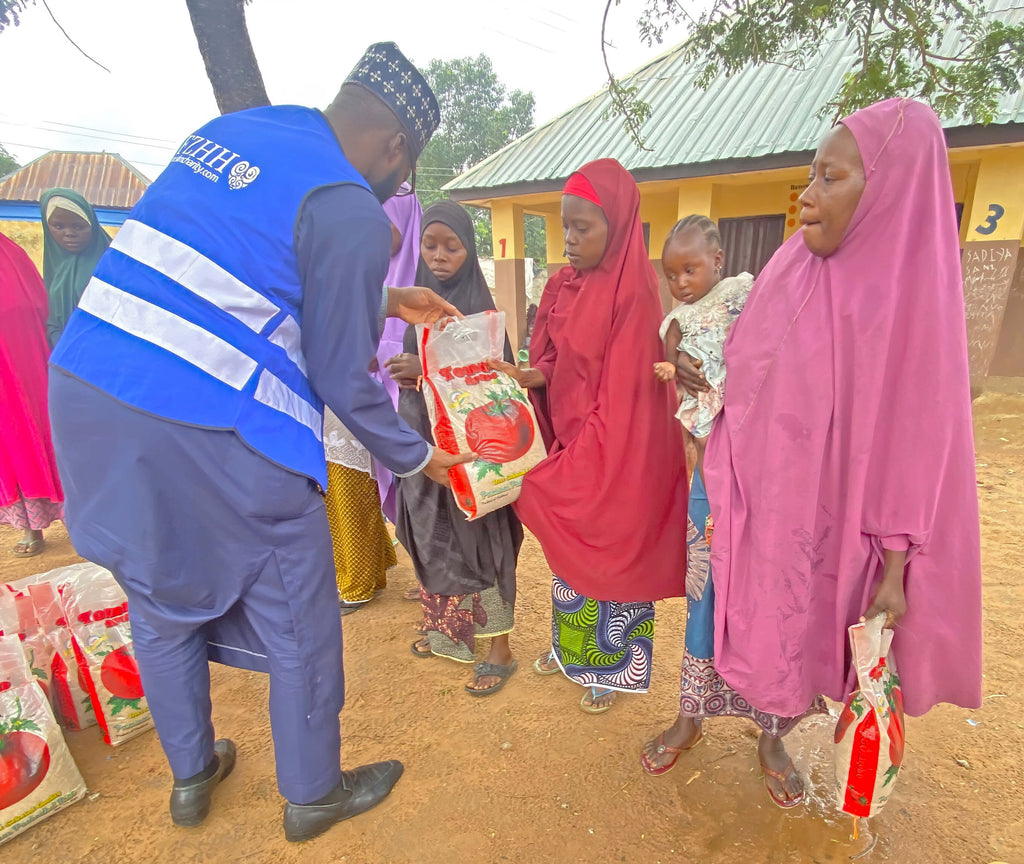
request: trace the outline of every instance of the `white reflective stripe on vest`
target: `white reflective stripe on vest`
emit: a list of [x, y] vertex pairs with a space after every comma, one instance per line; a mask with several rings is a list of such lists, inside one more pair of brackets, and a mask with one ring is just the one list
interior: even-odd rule
[[140, 339], [163, 348], [237, 390], [241, 390], [257, 368], [257, 362], [241, 351], [203, 328], [145, 300], [130, 294], [93, 276], [79, 301], [79, 308], [100, 319]]
[[313, 432], [318, 440], [322, 440], [322, 431], [323, 419], [319, 411], [268, 370], [263, 370], [259, 378], [254, 396], [257, 401], [289, 416], [306, 426]]
[[301, 330], [293, 317], [287, 316], [268, 338], [270, 342], [284, 349], [291, 360], [302, 371], [303, 375], [307, 374], [306, 362], [301, 347]]
[[186, 244], [136, 220], [127, 220], [111, 243], [111, 247], [174, 280], [193, 293], [235, 317], [257, 334], [280, 311], [276, 305], [214, 262]]

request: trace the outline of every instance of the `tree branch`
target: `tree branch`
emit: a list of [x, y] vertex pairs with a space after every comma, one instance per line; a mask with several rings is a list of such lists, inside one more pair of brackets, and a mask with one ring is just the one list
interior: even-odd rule
[[645, 151], [652, 152], [644, 143], [641, 133], [642, 122], [650, 112], [650, 106], [637, 98], [635, 86], [625, 91], [619, 84], [611, 70], [607, 52], [606, 32], [608, 16], [614, 0], [607, 0], [602, 19], [601, 36], [601, 51], [608, 79], [608, 89], [615, 111], [621, 115], [627, 131], [638, 148]]
[[47, 0], [42, 0], [42, 4], [55, 24], [69, 42], [87, 59], [105, 71], [110, 75], [110, 69], [100, 63], [83, 50], [70, 36], [54, 15], [48, 4]]

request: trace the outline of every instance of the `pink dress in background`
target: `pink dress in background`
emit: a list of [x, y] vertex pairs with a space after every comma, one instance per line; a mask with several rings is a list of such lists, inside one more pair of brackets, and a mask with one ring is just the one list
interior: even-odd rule
[[43, 280], [28, 255], [10, 239], [0, 233], [0, 415], [2, 422], [0, 433], [0, 522], [21, 529], [42, 530], [63, 516], [63, 494], [56, 468], [47, 407], [47, 366], [49, 351], [46, 335], [47, 295]]

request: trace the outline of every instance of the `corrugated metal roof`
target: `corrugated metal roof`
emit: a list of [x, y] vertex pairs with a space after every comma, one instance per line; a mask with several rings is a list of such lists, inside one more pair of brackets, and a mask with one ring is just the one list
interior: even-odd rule
[[[813, 151], [832, 120], [815, 116], [837, 91], [847, 70], [853, 68], [857, 51], [854, 42], [838, 32], [824, 47], [814, 66], [803, 71], [776, 64], [750, 67], [728, 78], [721, 76], [705, 91], [693, 86], [700, 71], [683, 60], [681, 44], [627, 76], [624, 83], [638, 86], [639, 96], [651, 106], [652, 114], [642, 129], [648, 151], [638, 149], [625, 130], [620, 117], [610, 113], [611, 101], [606, 89], [528, 133], [444, 185], [459, 198], [524, 183], [540, 187], [564, 179], [580, 165], [597, 158], [614, 157], [635, 174], [687, 165], [691, 169], [674, 176], [689, 176], [738, 170], [735, 165], [722, 165], [719, 170], [700, 170], [694, 167], [781, 154]], [[994, 124], [1024, 122], [1024, 93], [1014, 93], [1000, 99]], [[1019, 0], [989, 0], [988, 12], [1016, 25], [1024, 19], [1024, 4]], [[948, 55], [960, 36], [952, 24], [943, 41], [943, 50]], [[947, 128], [966, 125], [961, 117], [945, 122]]]
[[139, 200], [150, 181], [132, 165], [120, 156], [112, 153], [53, 151], [34, 160], [27, 165], [0, 180], [0, 200], [37, 202], [44, 191], [54, 187], [70, 188], [80, 193], [93, 207], [129, 209]]

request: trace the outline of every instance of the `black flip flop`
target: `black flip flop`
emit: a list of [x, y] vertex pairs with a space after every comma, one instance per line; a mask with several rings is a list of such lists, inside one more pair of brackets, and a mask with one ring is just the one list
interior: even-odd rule
[[423, 640], [419, 640], [419, 639], [410, 644], [411, 653], [415, 656], [421, 658], [430, 658], [434, 656], [433, 652], [429, 650], [425, 652], [418, 650], [416, 646]]
[[472, 696], [486, 696], [494, 694], [503, 688], [509, 677], [518, 669], [518, 661], [514, 660], [507, 666], [480, 661], [475, 664], [474, 669], [475, 679], [486, 677], [499, 677], [499, 682], [486, 689], [476, 689], [466, 685], [464, 689]]

